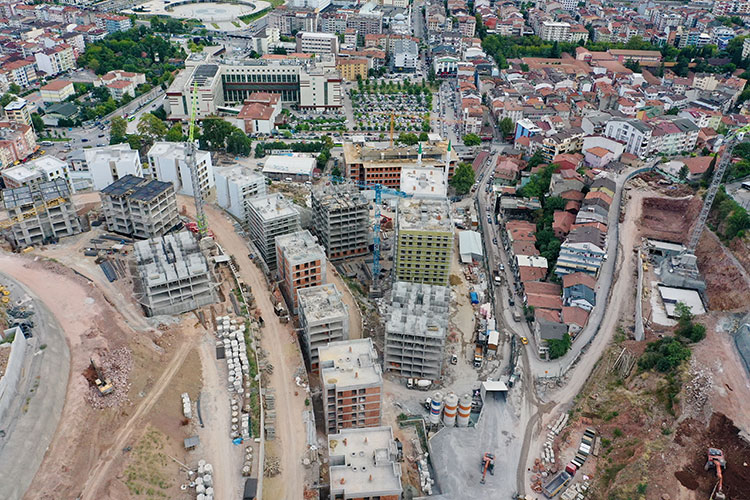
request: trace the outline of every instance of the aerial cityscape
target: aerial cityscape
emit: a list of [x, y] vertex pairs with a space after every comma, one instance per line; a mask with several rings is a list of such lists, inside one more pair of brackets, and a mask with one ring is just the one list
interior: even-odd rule
[[31, 0], [0, 0], [0, 471], [1, 500], [750, 500], [750, 0]]

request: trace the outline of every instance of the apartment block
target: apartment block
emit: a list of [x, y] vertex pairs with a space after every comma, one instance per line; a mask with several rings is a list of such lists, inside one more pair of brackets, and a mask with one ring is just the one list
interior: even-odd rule
[[401, 500], [403, 489], [401, 483], [402, 470], [398, 458], [398, 447], [394, 439], [391, 426], [382, 426], [374, 428], [354, 429], [342, 429], [337, 433], [328, 435], [330, 491], [331, 500], [362, 500], [366, 499]]
[[134, 243], [134, 255], [139, 279], [134, 280], [136, 295], [148, 316], [167, 314], [172, 315], [180, 314], [212, 303], [216, 301], [209, 265], [196, 240], [189, 231], [182, 231]]
[[109, 231], [127, 235], [138, 238], [153, 238], [165, 234], [176, 226], [179, 222], [176, 198], [172, 184], [152, 179], [146, 179], [127, 174], [101, 190], [102, 209], [106, 222]]
[[276, 258], [279, 277], [281, 281], [281, 290], [291, 310], [296, 314], [298, 305], [297, 291], [301, 289], [326, 284], [326, 270], [327, 264], [324, 249], [317, 241], [308, 230], [304, 230], [276, 237]]
[[382, 388], [383, 384], [382, 370], [371, 338], [331, 342], [319, 348], [319, 362], [324, 398], [324, 415], [327, 433], [331, 434], [341, 429], [350, 428], [377, 427], [381, 423]]
[[397, 207], [396, 218], [396, 227], [395, 264], [394, 275], [396, 280], [437, 285], [447, 285], [454, 242], [453, 227], [450, 216], [450, 206], [447, 200], [419, 199], [400, 199]]
[[565, 42], [569, 40], [570, 36], [570, 31], [571, 25], [566, 22], [557, 22], [545, 21], [541, 23], [539, 35], [542, 40]]
[[76, 60], [72, 47], [66, 44], [59, 44], [57, 46], [43, 50], [34, 54], [35, 59], [38, 69], [48, 75], [55, 75], [75, 68]]
[[313, 229], [319, 240], [325, 249], [328, 259], [335, 260], [365, 254], [369, 252], [370, 225], [368, 201], [354, 184], [350, 182], [342, 183], [327, 183], [313, 187], [311, 198], [313, 213]]
[[63, 179], [70, 187], [70, 175], [68, 163], [48, 154], [26, 163], [8, 168], [0, 172], [6, 187], [11, 188], [26, 186], [34, 186], [60, 178]]
[[[159, 180], [172, 183], [177, 193], [189, 196], [194, 196], [191, 173], [187, 161], [186, 143], [156, 142], [149, 150], [147, 156], [150, 176]], [[199, 181], [204, 198], [211, 197], [215, 188], [214, 171], [210, 153], [206, 151], [196, 150], [196, 159]]]
[[64, 101], [74, 94], [74, 87], [72, 81], [59, 79], [60, 80], [54, 80], [41, 87], [41, 100], [45, 103], [58, 103]]
[[248, 204], [251, 198], [266, 194], [267, 186], [266, 178], [258, 172], [245, 167], [235, 166], [233, 167], [219, 167], [215, 169], [215, 177], [217, 201], [218, 205], [230, 213], [244, 224], [248, 224], [249, 216]]
[[143, 177], [143, 171], [139, 151], [131, 149], [128, 143], [92, 148], [84, 150], [85, 168], [88, 172], [94, 190], [100, 191], [114, 182], [126, 176]]
[[349, 318], [347, 305], [343, 302], [341, 293], [333, 283], [298, 290], [299, 320], [304, 354], [311, 370], [317, 372], [320, 368], [319, 349], [333, 342], [349, 339]]
[[276, 237], [295, 232], [299, 230], [299, 213], [292, 203], [279, 193], [274, 193], [255, 197], [248, 201], [248, 224], [250, 237], [258, 250], [270, 271], [274, 271], [277, 265], [276, 256]]
[[17, 97], [15, 99], [6, 105], [4, 109], [7, 119], [12, 122], [23, 124], [30, 126], [32, 125], [31, 117], [27, 100]]
[[16, 162], [23, 160], [36, 151], [37, 147], [36, 136], [31, 126], [15, 122], [5, 121], [7, 122], [0, 122], [0, 168], [8, 168]]
[[444, 354], [445, 337], [447, 333], [450, 302], [450, 287], [402, 282], [395, 282], [393, 288], [391, 298], [391, 312], [385, 327], [384, 369], [405, 377], [413, 377], [434, 380], [440, 379]]
[[307, 32], [300, 32], [296, 34], [296, 52], [301, 53], [326, 54], [338, 54], [338, 36], [333, 33]]
[[61, 177], [54, 180], [15, 188], [4, 189], [2, 193], [3, 205], [7, 212], [8, 222], [12, 223], [9, 233], [12, 239], [12, 243], [16, 248], [20, 247], [57, 241], [61, 237], [74, 235], [81, 232], [81, 225], [70, 197], [70, 191], [67, 183]]

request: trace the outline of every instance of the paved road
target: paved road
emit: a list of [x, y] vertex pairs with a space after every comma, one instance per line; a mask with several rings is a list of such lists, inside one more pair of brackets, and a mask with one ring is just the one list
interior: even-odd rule
[[[33, 308], [36, 312], [32, 318], [35, 322], [34, 335], [27, 348], [24, 376], [21, 380], [17, 401], [10, 407], [5, 419], [0, 425], [5, 434], [0, 440], [0, 488], [5, 499], [14, 500], [22, 498], [33, 479], [44, 457], [57, 427], [64, 403], [70, 367], [70, 353], [62, 330], [56, 320], [42, 302], [20, 283], [0, 272], [0, 282], [11, 287], [14, 301], [26, 295], [32, 297]], [[38, 348], [46, 343], [44, 350]]]

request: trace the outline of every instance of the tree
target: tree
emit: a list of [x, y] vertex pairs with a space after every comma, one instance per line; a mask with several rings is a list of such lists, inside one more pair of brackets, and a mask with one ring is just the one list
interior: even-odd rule
[[31, 117], [32, 123], [34, 130], [37, 134], [39, 134], [44, 130], [45, 126], [45, 125], [42, 118], [38, 113], [34, 112], [35, 113], [31, 113]]
[[156, 141], [162, 139], [167, 134], [168, 130], [164, 122], [151, 113], [143, 113], [140, 118], [137, 127], [138, 133], [146, 140], [152, 144]]
[[641, 67], [639, 61], [635, 60], [627, 60], [624, 64], [625, 67], [629, 69], [635, 73], [640, 73], [641, 71]]
[[481, 139], [478, 135], [471, 133], [469, 133], [463, 137], [463, 141], [464, 145], [469, 146], [476, 146], [481, 144]]
[[572, 343], [569, 334], [565, 333], [561, 339], [551, 339], [547, 340], [547, 344], [549, 349], [549, 359], [555, 359], [560, 358], [566, 354], [570, 348]]
[[243, 131], [236, 127], [227, 138], [226, 141], [226, 149], [228, 153], [236, 154], [242, 156], [249, 156], [252, 150], [251, 147], [251, 139]]
[[202, 133], [200, 141], [201, 148], [215, 151], [225, 149], [227, 139], [235, 127], [225, 120], [217, 118], [210, 118], [202, 121]]
[[417, 135], [412, 133], [400, 133], [398, 137], [397, 142], [402, 143], [408, 146], [416, 145], [419, 140]]
[[512, 134], [515, 128], [513, 121], [510, 117], [506, 117], [499, 121], [499, 126], [502, 133], [504, 137], [506, 137]]
[[561, 50], [558, 41], [555, 41], [552, 46], [553, 47], [550, 49], [550, 53], [548, 57], [557, 59], [561, 57]]
[[543, 163], [545, 163], [545, 160], [541, 151], [542, 150], [537, 150], [532, 156], [527, 163], [527, 168], [532, 169], [537, 166]]
[[119, 116], [115, 116], [111, 119], [110, 126], [110, 144], [117, 144], [122, 143], [126, 141], [127, 129], [127, 121], [123, 117]]
[[331, 171], [331, 175], [335, 177], [341, 177], [341, 172], [338, 166], [334, 166]]
[[9, 93], [16, 95], [20, 94], [22, 90], [20, 86], [12, 82], [9, 86]]
[[525, 197], [535, 197], [543, 200], [545, 194], [548, 192], [552, 174], [557, 167], [555, 164], [550, 164], [535, 173], [530, 177], [529, 182], [520, 189], [519, 194]]
[[472, 166], [462, 161], [456, 169], [449, 183], [455, 190], [458, 195], [467, 194], [471, 189], [475, 181], [475, 175]]
[[679, 171], [678, 176], [680, 180], [685, 181], [690, 173], [688, 167], [684, 164]]
[[424, 142], [429, 140], [428, 133], [423, 131], [424, 132], [421, 132], [419, 136], [419, 140], [420, 142]]
[[3, 108], [15, 99], [16, 95], [9, 93], [7, 93], [0, 97], [0, 108]]
[[180, 123], [176, 123], [169, 129], [165, 136], [165, 140], [169, 142], [181, 142], [185, 141], [185, 137], [183, 133], [182, 126]]
[[678, 324], [676, 330], [677, 335], [680, 337], [684, 337], [693, 342], [698, 342], [704, 338], [705, 338], [705, 326], [693, 322], [693, 315], [689, 307], [685, 304], [679, 301], [674, 308], [678, 316]]

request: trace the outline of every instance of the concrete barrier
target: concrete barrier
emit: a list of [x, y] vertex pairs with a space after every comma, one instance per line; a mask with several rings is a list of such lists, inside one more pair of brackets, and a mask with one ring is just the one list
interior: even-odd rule
[[0, 422], [4, 419], [5, 413], [13, 402], [17, 395], [17, 389], [20, 382], [24, 364], [28, 342], [19, 326], [4, 331], [3, 335], [5, 339], [10, 335], [16, 335], [10, 347], [11, 351], [5, 371], [4, 375], [0, 379]]

